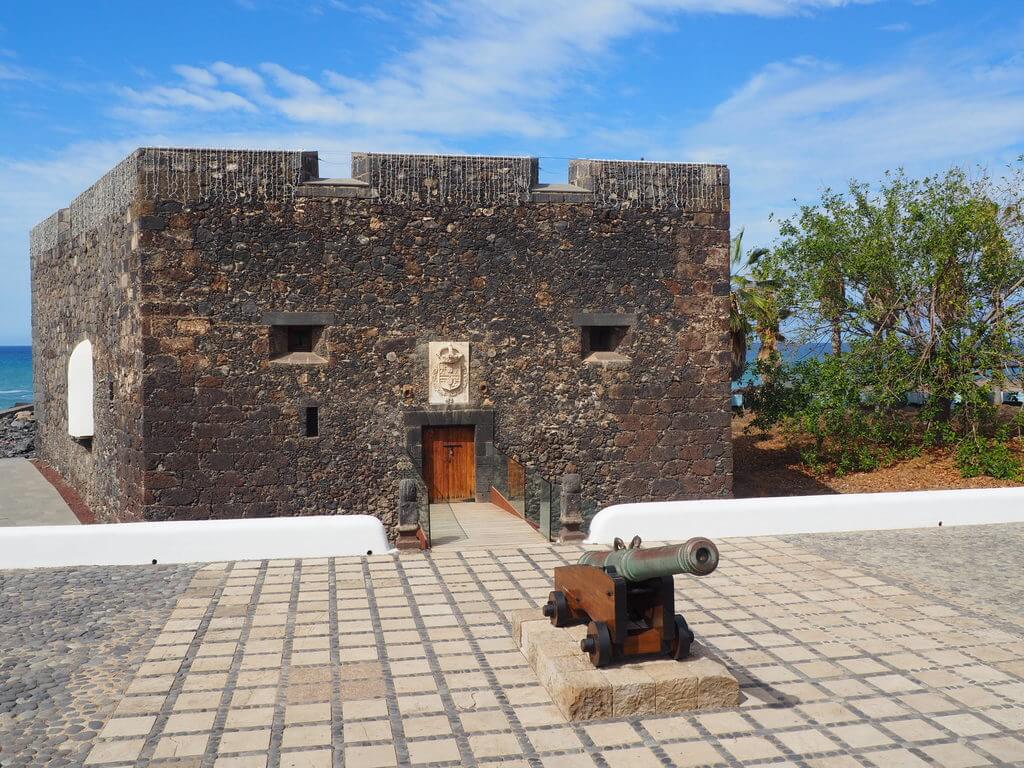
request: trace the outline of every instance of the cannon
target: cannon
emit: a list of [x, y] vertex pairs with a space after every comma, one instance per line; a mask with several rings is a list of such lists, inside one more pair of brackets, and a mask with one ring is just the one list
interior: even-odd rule
[[673, 575], [677, 574], [708, 575], [718, 567], [719, 555], [716, 545], [706, 537], [693, 538], [683, 544], [644, 549], [638, 536], [627, 546], [618, 538], [612, 551], [585, 552], [576, 564], [554, 569], [554, 587], [542, 612], [557, 628], [587, 623], [587, 636], [581, 640], [581, 648], [595, 667], [603, 667], [614, 661], [637, 656], [668, 655], [677, 660], [688, 658], [694, 636], [683, 616], [675, 612]]

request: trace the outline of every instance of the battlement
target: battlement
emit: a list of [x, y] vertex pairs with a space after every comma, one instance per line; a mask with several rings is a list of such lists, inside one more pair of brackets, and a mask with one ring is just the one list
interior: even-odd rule
[[316, 153], [280, 151], [156, 148], [141, 148], [134, 151], [73, 200], [67, 208], [61, 209], [33, 227], [30, 238], [30, 252], [35, 255], [53, 247], [66, 238], [73, 238], [93, 230], [110, 217], [124, 214], [133, 203], [143, 200], [174, 200], [186, 205], [201, 203], [283, 202], [293, 199], [298, 183], [317, 176]]
[[54, 247], [65, 237], [74, 237], [93, 230], [107, 218], [125, 213], [136, 200], [173, 200], [185, 205], [206, 204], [287, 203], [297, 198], [357, 198], [398, 205], [514, 205], [549, 202], [578, 202], [613, 208], [641, 207], [712, 212], [729, 211], [729, 172], [725, 165], [584, 159], [569, 161], [568, 184], [538, 184], [538, 157], [356, 153], [352, 154], [352, 179], [321, 179], [317, 152], [214, 149], [140, 148], [124, 159], [68, 205], [32, 228], [31, 253], [36, 254]]

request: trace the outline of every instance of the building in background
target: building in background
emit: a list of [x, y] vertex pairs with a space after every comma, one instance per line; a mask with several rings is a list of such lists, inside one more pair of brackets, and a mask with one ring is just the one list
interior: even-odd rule
[[76, 488], [101, 520], [123, 521], [347, 513], [373, 513], [394, 529], [398, 480], [413, 470], [422, 475], [431, 500], [485, 498], [519, 467], [555, 483], [567, 471], [582, 475], [582, 495], [593, 508], [617, 502], [730, 495], [728, 305], [729, 186], [727, 168], [717, 165], [577, 160], [569, 165], [569, 185], [538, 185], [536, 158], [354, 154], [351, 179], [320, 179], [316, 153], [141, 148], [32, 231], [33, 355], [40, 456]]

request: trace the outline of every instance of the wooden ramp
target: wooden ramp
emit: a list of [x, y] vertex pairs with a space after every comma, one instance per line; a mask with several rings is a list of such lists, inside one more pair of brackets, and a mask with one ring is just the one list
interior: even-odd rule
[[524, 520], [490, 503], [463, 502], [459, 503], [432, 503], [430, 510], [431, 543], [433, 549], [457, 549], [461, 550], [490, 549], [500, 546], [536, 545], [546, 542], [542, 535]]

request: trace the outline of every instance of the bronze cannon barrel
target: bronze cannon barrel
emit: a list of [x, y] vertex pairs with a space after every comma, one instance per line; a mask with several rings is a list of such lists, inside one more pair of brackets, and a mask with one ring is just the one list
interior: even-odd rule
[[640, 548], [621, 549], [613, 551], [596, 551], [584, 553], [578, 562], [582, 565], [589, 565], [606, 568], [614, 567], [617, 573], [628, 581], [641, 581], [652, 578], [678, 574], [708, 575], [716, 569], [719, 561], [719, 551], [712, 541], [703, 537], [695, 537], [682, 544], [662, 546], [648, 549]]

